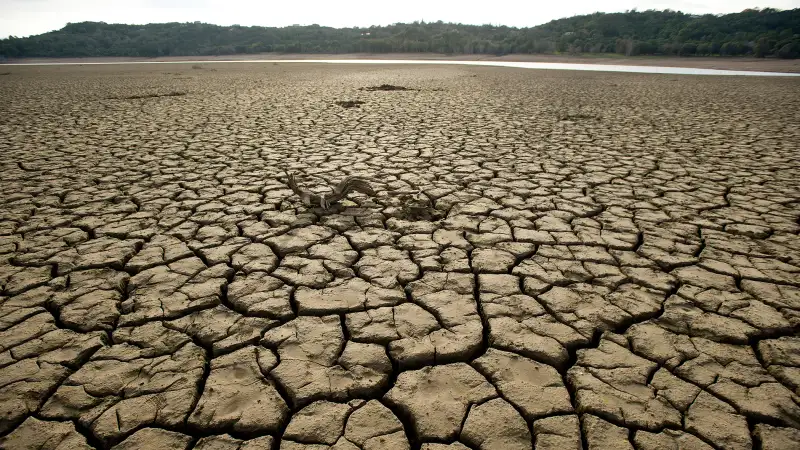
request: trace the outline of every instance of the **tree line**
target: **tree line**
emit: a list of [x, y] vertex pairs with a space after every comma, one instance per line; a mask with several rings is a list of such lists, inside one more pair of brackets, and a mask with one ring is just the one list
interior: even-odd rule
[[708, 55], [795, 58], [800, 57], [800, 8], [782, 11], [768, 8], [746, 10], [728, 15], [692, 15], [670, 10], [629, 11], [622, 13], [597, 13], [555, 20], [539, 26], [524, 28], [490, 25], [471, 25], [437, 22], [399, 23], [387, 26], [335, 28], [316, 25], [280, 27], [221, 26], [197, 22], [130, 25], [99, 22], [70, 23], [60, 30], [23, 38], [13, 36], [0, 40], [0, 57], [75, 57], [108, 56], [135, 57], [223, 55], [272, 52], [293, 53], [346, 53], [431, 52], [453, 54], [577, 54], [674, 55], [679, 56]]

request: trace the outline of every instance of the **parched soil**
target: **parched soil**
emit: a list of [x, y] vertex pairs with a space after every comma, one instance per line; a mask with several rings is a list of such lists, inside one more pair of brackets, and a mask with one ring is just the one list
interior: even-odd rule
[[[800, 435], [800, 80], [540, 71], [476, 67], [217, 64], [215, 72], [176, 66], [17, 67], [0, 81], [0, 442], [7, 449], [51, 448], [336, 449], [707, 449], [794, 448]], [[304, 187], [322, 195], [348, 175], [365, 179], [378, 195], [354, 194], [326, 209], [304, 202], [287, 186], [287, 173], [299, 174]], [[408, 87], [412, 92], [362, 92], [358, 88], [387, 84]], [[368, 108], [334, 107], [342, 99], [366, 99]]]

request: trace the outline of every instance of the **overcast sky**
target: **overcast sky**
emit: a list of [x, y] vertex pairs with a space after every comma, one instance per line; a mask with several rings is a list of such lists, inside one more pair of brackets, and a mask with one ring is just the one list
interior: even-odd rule
[[696, 14], [737, 12], [750, 7], [771, 7], [781, 9], [800, 8], [800, 0], [669, 0], [649, 1], [627, 0], [548, 0], [544, 1], [520, 0], [492, 0], [488, 1], [456, 0], [401, 0], [397, 1], [363, 0], [171, 0], [0, 0], [0, 39], [11, 35], [22, 37], [62, 28], [68, 22], [96, 21], [136, 24], [160, 22], [186, 22], [199, 21], [223, 25], [285, 26], [295, 24], [317, 24], [336, 27], [380, 25], [417, 20], [455, 22], [470, 24], [500, 24], [520, 27], [537, 25], [554, 19], [595, 12], [616, 12], [636, 8], [640, 10], [668, 8]]

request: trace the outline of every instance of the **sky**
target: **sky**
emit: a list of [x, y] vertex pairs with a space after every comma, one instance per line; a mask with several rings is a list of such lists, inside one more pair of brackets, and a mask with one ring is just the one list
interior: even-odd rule
[[61, 28], [69, 22], [95, 21], [135, 24], [166, 22], [189, 22], [198, 21], [220, 25], [267, 26], [309, 25], [314, 24], [337, 27], [381, 25], [419, 20], [502, 25], [521, 27], [535, 26], [555, 19], [596, 12], [619, 12], [632, 9], [672, 9], [694, 14], [738, 12], [746, 8], [763, 7], [791, 9], [800, 7], [800, 0], [665, 0], [651, 1], [629, 0], [539, 0], [403, 0], [392, 2], [376, 0], [92, 0], [0, 0], [0, 39], [10, 35], [21, 37], [43, 33]]

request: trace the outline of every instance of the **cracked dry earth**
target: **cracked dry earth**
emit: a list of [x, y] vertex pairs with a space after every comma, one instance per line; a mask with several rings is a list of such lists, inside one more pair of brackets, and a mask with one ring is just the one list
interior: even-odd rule
[[[800, 441], [800, 90], [798, 80], [587, 73], [484, 68], [239, 64], [199, 70], [183, 65], [16, 67], [0, 83], [0, 446], [6, 449], [426, 449], [791, 449]], [[359, 193], [329, 211], [305, 207], [286, 185], [286, 172], [295, 172], [304, 186], [321, 191], [350, 174], [367, 178], [379, 194], [371, 199]], [[408, 216], [400, 198], [427, 196], [428, 221]], [[414, 89], [405, 92], [361, 89], [387, 83]], [[342, 108], [337, 101], [361, 101], [360, 108]]]

